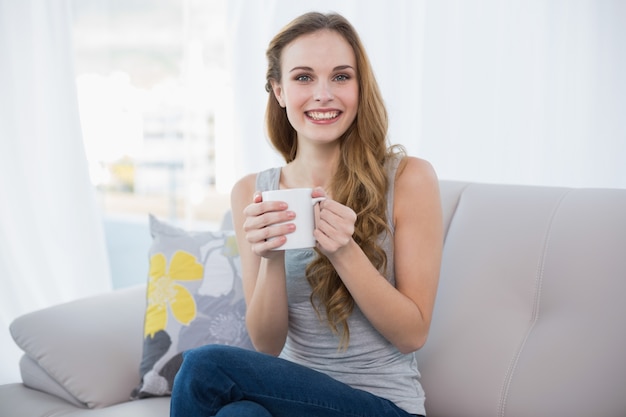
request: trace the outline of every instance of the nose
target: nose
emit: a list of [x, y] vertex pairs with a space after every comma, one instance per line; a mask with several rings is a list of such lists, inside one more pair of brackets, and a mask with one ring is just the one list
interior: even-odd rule
[[319, 82], [315, 91], [315, 97], [314, 95], [315, 100], [321, 102], [325, 102], [333, 100], [334, 96], [333, 97], [332, 89], [328, 82], [322, 82]]

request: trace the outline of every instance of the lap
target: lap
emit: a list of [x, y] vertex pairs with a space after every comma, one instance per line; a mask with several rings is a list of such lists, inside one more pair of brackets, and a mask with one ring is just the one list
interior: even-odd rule
[[[181, 370], [182, 377], [189, 372], [207, 376], [207, 384], [222, 383], [224, 378], [232, 382], [233, 386], [225, 384], [230, 391], [231, 399], [226, 401], [251, 401], [262, 405], [273, 417], [292, 416], [297, 415], [301, 417], [333, 416], [340, 417], [352, 416], [357, 417], [377, 416], [404, 417], [412, 416], [391, 402], [365, 391], [353, 388], [325, 374], [292, 362], [265, 354], [240, 348], [216, 345], [209, 345], [189, 351], [184, 356], [184, 361]], [[208, 377], [212, 374], [220, 377]]]

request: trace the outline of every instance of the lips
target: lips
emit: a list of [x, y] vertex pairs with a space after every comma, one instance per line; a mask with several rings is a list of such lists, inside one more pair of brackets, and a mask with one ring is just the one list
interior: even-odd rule
[[333, 110], [335, 111], [312, 111], [306, 112], [307, 117], [311, 118], [312, 120], [319, 121], [327, 121], [335, 119], [339, 116], [341, 112], [339, 111]]

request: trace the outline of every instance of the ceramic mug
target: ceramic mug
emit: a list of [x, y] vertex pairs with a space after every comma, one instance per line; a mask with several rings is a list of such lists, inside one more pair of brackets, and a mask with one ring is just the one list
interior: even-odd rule
[[311, 198], [312, 188], [294, 188], [290, 189], [271, 190], [262, 192], [263, 201], [281, 201], [286, 203], [288, 207], [287, 209], [296, 213], [295, 218], [285, 223], [291, 223], [295, 224], [295, 231], [286, 235], [287, 241], [282, 245], [274, 249], [281, 250], [311, 248], [317, 244], [313, 234], [315, 228], [314, 209], [315, 204], [325, 199], [325, 197]]

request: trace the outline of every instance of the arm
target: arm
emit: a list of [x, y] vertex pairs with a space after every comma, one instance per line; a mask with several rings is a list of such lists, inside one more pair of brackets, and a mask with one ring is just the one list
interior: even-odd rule
[[328, 256], [353, 298], [373, 326], [402, 352], [406, 353], [417, 350], [425, 343], [429, 330], [439, 277], [443, 237], [442, 217], [437, 177], [429, 163], [416, 158], [405, 158], [395, 180], [394, 215], [395, 231], [394, 235], [396, 287], [392, 286], [374, 267], [352, 238], [346, 207], [327, 199], [321, 207], [319, 232], [316, 236], [323, 252]]
[[[246, 318], [247, 329], [252, 342], [257, 350], [278, 356], [286, 340], [288, 321], [287, 299], [284, 262], [284, 251], [271, 251], [285, 242], [284, 234], [288, 233], [294, 225], [269, 226], [276, 223], [288, 220], [293, 213], [286, 210], [286, 205], [279, 202], [262, 202], [260, 194], [255, 191], [255, 175], [249, 175], [236, 183], [231, 193], [231, 204], [233, 219], [241, 261], [243, 287], [247, 305]], [[277, 236], [279, 237], [270, 241], [266, 239]]]

